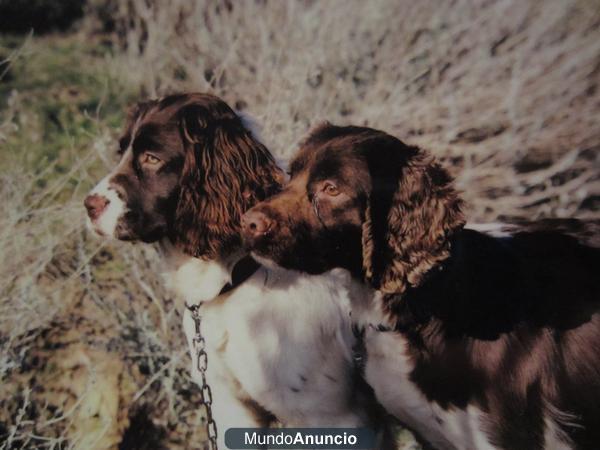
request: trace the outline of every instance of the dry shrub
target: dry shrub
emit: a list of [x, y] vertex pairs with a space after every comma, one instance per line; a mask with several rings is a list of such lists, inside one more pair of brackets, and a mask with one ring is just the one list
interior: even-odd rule
[[[199, 394], [189, 377], [187, 351], [181, 330], [180, 309], [163, 288], [160, 262], [153, 247], [106, 243], [95, 238], [85, 230], [82, 200], [94, 179], [114, 165], [113, 131], [100, 123], [94, 147], [82, 153], [68, 172], [45, 183], [53, 163], [39, 173], [26, 172], [16, 164], [5, 168], [0, 187], [0, 196], [3, 200], [0, 221], [0, 343], [0, 448], [97, 449], [117, 448], [123, 441], [129, 442], [126, 448], [189, 448], [204, 440]], [[4, 140], [24, 125], [14, 118], [20, 115], [22, 106], [16, 96], [11, 102], [1, 129]]]
[[[324, 120], [373, 126], [431, 150], [451, 167], [469, 205], [468, 217], [473, 221], [491, 221], [504, 218], [599, 217], [600, 199], [600, 9], [595, 1], [431, 1], [223, 2], [136, 0], [92, 0], [81, 33], [91, 35], [108, 30], [117, 50], [105, 63], [144, 98], [185, 90], [213, 92], [256, 118], [263, 138], [276, 155], [286, 158], [310, 127]], [[17, 167], [2, 169], [0, 218], [0, 343], [0, 435], [8, 437], [0, 448], [115, 448], [122, 438], [121, 448], [197, 448], [203, 436], [197, 390], [190, 382], [178, 308], [163, 289], [158, 258], [151, 247], [98, 243], [83, 230], [81, 201], [90, 184], [112, 165], [112, 144], [116, 131], [101, 123], [94, 149], [83, 154], [69, 172], [41, 190], [37, 186], [41, 174], [27, 173]], [[7, 134], [21, 132], [9, 111], [19, 106], [16, 96], [0, 124], [0, 145]], [[93, 395], [94, 380], [102, 380], [106, 396]]]
[[436, 1], [241, 2], [208, 3], [177, 0], [164, 7], [158, 1], [131, 0], [119, 3], [121, 42], [126, 50], [117, 63], [150, 97], [178, 90], [213, 91], [240, 109], [248, 109], [263, 126], [263, 136], [277, 155], [289, 156], [300, 137], [313, 125], [324, 120], [340, 123], [364, 124], [387, 130], [407, 141], [424, 146], [452, 164], [470, 207], [470, 219], [489, 221], [500, 217], [597, 216], [600, 189], [598, 178], [600, 131], [600, 8], [595, 1], [472, 1], [440, 2]]

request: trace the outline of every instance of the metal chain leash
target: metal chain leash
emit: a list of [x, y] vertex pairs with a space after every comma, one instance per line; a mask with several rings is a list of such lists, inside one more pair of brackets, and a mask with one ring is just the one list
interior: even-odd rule
[[205, 408], [206, 418], [206, 428], [208, 439], [208, 450], [217, 450], [217, 427], [212, 415], [212, 392], [206, 378], [206, 372], [208, 361], [207, 354], [205, 350], [205, 340], [201, 333], [201, 324], [200, 305], [185, 305], [190, 312], [195, 324], [195, 334], [193, 340], [193, 347], [195, 352], [197, 368], [200, 375], [200, 382], [202, 402]]

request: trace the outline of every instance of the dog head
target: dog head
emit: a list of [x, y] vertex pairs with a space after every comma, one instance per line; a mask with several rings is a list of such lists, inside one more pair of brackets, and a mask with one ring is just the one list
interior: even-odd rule
[[434, 265], [448, 256], [450, 236], [465, 224], [460, 200], [448, 173], [423, 150], [405, 144], [384, 132], [362, 127], [341, 127], [325, 124], [312, 132], [304, 142], [290, 166], [291, 181], [282, 192], [251, 209], [242, 217], [244, 238], [247, 245], [257, 257], [271, 260], [284, 267], [315, 273], [320, 273], [335, 267], [344, 267], [368, 281], [371, 285], [385, 293], [401, 293], [410, 285], [418, 285], [423, 275]]
[[148, 242], [168, 238], [186, 253], [194, 256], [210, 259], [225, 255], [240, 244], [240, 218], [245, 210], [279, 190], [283, 177], [269, 152], [248, 130], [241, 119], [225, 102], [214, 96], [206, 94], [181, 94], [140, 103], [130, 112], [125, 131], [119, 141], [120, 160], [116, 167], [93, 189], [85, 200], [89, 226], [98, 234], [124, 240], [137, 240]]

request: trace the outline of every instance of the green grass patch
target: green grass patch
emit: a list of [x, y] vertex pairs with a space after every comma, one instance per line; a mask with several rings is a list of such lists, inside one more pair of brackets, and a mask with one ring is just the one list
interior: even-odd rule
[[133, 100], [133, 96], [120, 81], [109, 72], [112, 48], [101, 41], [84, 41], [76, 35], [23, 38], [14, 36], [0, 36], [0, 59], [5, 61], [0, 68], [4, 75], [0, 80], [0, 125], [3, 131], [0, 135], [0, 171], [10, 170], [16, 166], [29, 173], [44, 174], [37, 182], [42, 188], [55, 177], [64, 175], [75, 161], [88, 151], [95, 138], [106, 128], [115, 129], [121, 126], [126, 105]]

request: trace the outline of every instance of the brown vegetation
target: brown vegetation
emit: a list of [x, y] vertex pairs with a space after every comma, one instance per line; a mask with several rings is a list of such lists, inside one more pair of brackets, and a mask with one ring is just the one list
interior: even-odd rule
[[[0, 54], [0, 86], [23, 81], [0, 98], [0, 252], [0, 448], [199, 448], [204, 432], [198, 406], [199, 392], [189, 379], [189, 362], [180, 327], [180, 309], [163, 288], [158, 261], [151, 246], [98, 242], [84, 230], [82, 199], [88, 188], [113, 164], [121, 108], [133, 98], [150, 97], [181, 90], [212, 92], [257, 119], [265, 143], [278, 157], [287, 157], [308, 129], [323, 120], [374, 126], [433, 152], [454, 172], [468, 206], [467, 219], [480, 222], [507, 218], [600, 217], [600, 7], [596, 1], [436, 1], [220, 2], [92, 0], [78, 30], [68, 35], [30, 39], [12, 51]], [[17, 65], [67, 41], [90, 50], [61, 68], [105, 80], [106, 89], [73, 81], [63, 76], [60, 90], [35, 71], [17, 72]], [[37, 113], [30, 106], [48, 97], [60, 105]], [[56, 152], [51, 159], [32, 148]], [[51, 136], [52, 120], [61, 124]]]

